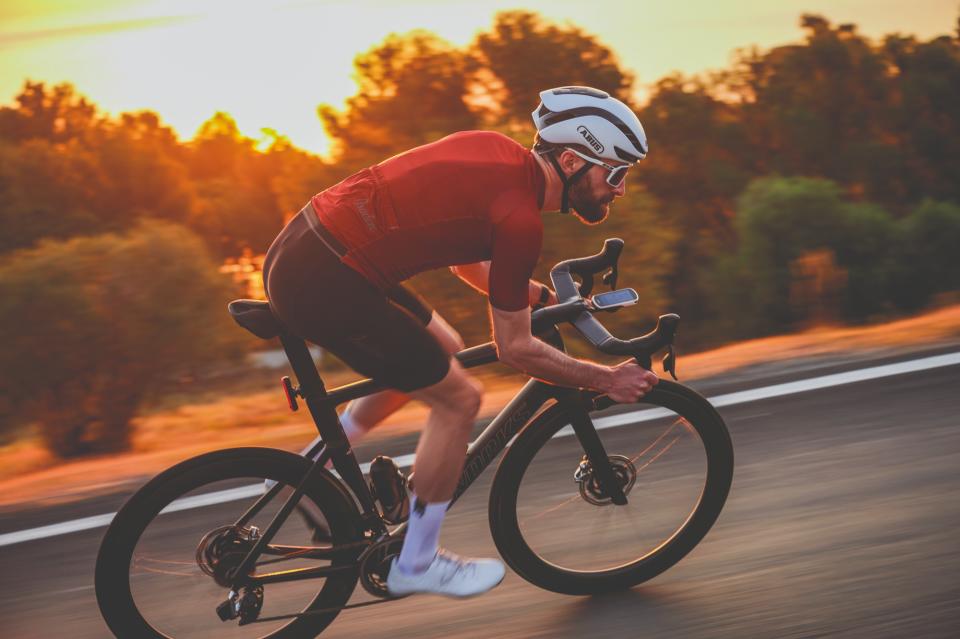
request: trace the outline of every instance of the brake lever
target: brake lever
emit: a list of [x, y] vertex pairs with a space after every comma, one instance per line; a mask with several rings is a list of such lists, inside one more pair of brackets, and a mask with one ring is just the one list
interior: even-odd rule
[[592, 291], [594, 283], [593, 275], [584, 275], [586, 276], [581, 276], [582, 280], [579, 286], [579, 292], [581, 296], [585, 298], [589, 296]]
[[671, 343], [667, 348], [667, 352], [664, 356], [662, 362], [663, 368], [665, 372], [669, 372], [673, 379], [678, 381], [678, 378], [676, 374], [676, 353], [675, 348]]
[[605, 273], [602, 277], [603, 283], [609, 285], [611, 290], [615, 290], [617, 286], [618, 272], [618, 263], [615, 261], [610, 270]]

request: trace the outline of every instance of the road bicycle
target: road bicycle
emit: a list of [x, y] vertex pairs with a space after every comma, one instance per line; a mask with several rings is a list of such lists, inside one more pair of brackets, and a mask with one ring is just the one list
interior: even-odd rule
[[[342, 610], [391, 600], [385, 584], [391, 561], [401, 548], [408, 509], [405, 476], [388, 457], [375, 458], [367, 481], [338, 421], [336, 406], [384, 389], [369, 379], [327, 391], [303, 339], [285, 332], [263, 301], [235, 300], [228, 307], [237, 323], [263, 339], [279, 338], [298, 382], [282, 379], [291, 410], [304, 400], [322, 438], [306, 456], [266, 448], [234, 448], [201, 455], [172, 467], [148, 482], [122, 506], [105, 534], [96, 562], [96, 598], [106, 623], [117, 637], [309, 637], [319, 635]], [[531, 379], [470, 445], [453, 505], [505, 448], [489, 491], [489, 527], [496, 547], [508, 565], [529, 583], [561, 594], [586, 595], [631, 587], [653, 578], [680, 561], [703, 539], [721, 512], [732, 482], [734, 449], [722, 418], [703, 396], [666, 378], [636, 404], [621, 405], [594, 391], [562, 387]], [[595, 315], [618, 309], [638, 299], [632, 288], [592, 295], [595, 274], [615, 290], [623, 241], [609, 238], [598, 255], [559, 262], [550, 273], [559, 303], [532, 312], [533, 333], [556, 348], [565, 348], [558, 326], [569, 322], [602, 353], [631, 357], [650, 370], [654, 353], [666, 349], [662, 367], [676, 379], [675, 335], [680, 317], [662, 314], [652, 332], [627, 341], [612, 337]], [[497, 362], [496, 348], [489, 343], [461, 351], [455, 356], [466, 369]], [[327, 535], [320, 535], [293, 511], [306, 503], [321, 514]], [[351, 604], [358, 581], [367, 594]]]

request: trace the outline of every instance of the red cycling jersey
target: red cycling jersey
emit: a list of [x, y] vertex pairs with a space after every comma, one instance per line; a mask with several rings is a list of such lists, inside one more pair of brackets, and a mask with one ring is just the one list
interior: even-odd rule
[[393, 157], [357, 173], [311, 198], [320, 223], [347, 249], [341, 260], [384, 290], [420, 272], [435, 268], [490, 260], [489, 292], [491, 305], [503, 310], [517, 311], [528, 307], [528, 282], [539, 256], [543, 232], [540, 214], [546, 180], [532, 152], [500, 133], [474, 131], [457, 133]]

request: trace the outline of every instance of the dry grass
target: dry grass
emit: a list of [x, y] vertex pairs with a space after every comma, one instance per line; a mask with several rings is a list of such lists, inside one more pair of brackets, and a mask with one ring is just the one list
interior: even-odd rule
[[[298, 449], [313, 437], [314, 428], [306, 411], [291, 415], [279, 389], [225, 397], [204, 403], [188, 404], [135, 419], [134, 449], [128, 453], [60, 463], [47, 452], [36, 439], [26, 439], [0, 448], [0, 506], [51, 504], [105, 492], [123, 482], [152, 475], [182, 459], [204, 452], [231, 446], [254, 445]], [[870, 327], [817, 328], [802, 333], [748, 341], [697, 354], [680, 356], [680, 371], [684, 380], [708, 377], [751, 364], [811, 356], [849, 353], [940, 342], [960, 337], [960, 304], [912, 318]], [[411, 403], [371, 434], [371, 438], [385, 438], [416, 430], [425, 418], [425, 408]], [[487, 391], [481, 415], [493, 416], [518, 389], [517, 378], [483, 378]], [[332, 386], [346, 380], [328, 380]]]

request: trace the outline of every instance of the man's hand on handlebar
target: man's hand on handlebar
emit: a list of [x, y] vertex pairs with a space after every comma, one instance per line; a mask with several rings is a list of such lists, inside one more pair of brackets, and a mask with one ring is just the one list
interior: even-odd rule
[[640, 366], [633, 360], [629, 360], [610, 368], [610, 375], [599, 390], [607, 394], [610, 398], [619, 403], [631, 403], [636, 401], [652, 390], [659, 380], [656, 374]]

